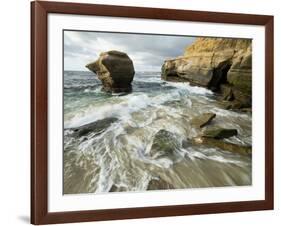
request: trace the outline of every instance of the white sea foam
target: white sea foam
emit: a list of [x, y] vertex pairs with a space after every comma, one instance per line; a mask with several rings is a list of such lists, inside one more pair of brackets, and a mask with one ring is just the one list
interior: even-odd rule
[[228, 156], [223, 156], [218, 150], [211, 148], [203, 150], [206, 152], [209, 152], [209, 154], [207, 154], [201, 151], [197, 150], [196, 151], [191, 148], [186, 149], [181, 149], [188, 157], [194, 161], [196, 158], [203, 159], [207, 159], [223, 163], [230, 163], [238, 165], [242, 165], [245, 164], [241, 161], [232, 158], [230, 157], [234, 157], [232, 155], [227, 157]]
[[[125, 96], [115, 97], [119, 100], [116, 99], [116, 103], [112, 101], [107, 103], [106, 102], [101, 105], [93, 104], [89, 106], [86, 110], [80, 111], [77, 109], [78, 111], [74, 117], [67, 121], [65, 121], [65, 128], [77, 127], [101, 119], [110, 117], [114, 117], [118, 118], [122, 120], [130, 118], [130, 114], [137, 111], [145, 108], [149, 106], [158, 106], [168, 101], [180, 100], [182, 96], [179, 91], [176, 90], [166, 94], [161, 94], [154, 96], [150, 96], [147, 94], [130, 94]], [[191, 104], [191, 101], [186, 103]]]
[[210, 95], [214, 93], [212, 91], [202, 87], [194, 86], [192, 86], [188, 83], [190, 82], [183, 82], [179, 83], [175, 82], [168, 82], [164, 85], [169, 86], [171, 86], [179, 89], [186, 90], [191, 93], [195, 94], [204, 95], [208, 94]]

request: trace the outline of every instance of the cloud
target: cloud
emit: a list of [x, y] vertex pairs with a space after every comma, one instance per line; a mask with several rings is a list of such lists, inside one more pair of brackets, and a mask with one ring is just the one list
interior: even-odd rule
[[165, 59], [176, 57], [182, 55], [186, 46], [190, 45], [195, 39], [194, 37], [180, 36], [158, 35], [133, 34], [121, 33], [73, 31], [72, 31], [64, 31], [64, 62], [65, 70], [85, 70], [85, 65], [90, 62], [96, 60], [101, 52], [112, 50], [119, 50], [127, 53], [133, 61], [134, 65], [136, 71], [159, 71]]

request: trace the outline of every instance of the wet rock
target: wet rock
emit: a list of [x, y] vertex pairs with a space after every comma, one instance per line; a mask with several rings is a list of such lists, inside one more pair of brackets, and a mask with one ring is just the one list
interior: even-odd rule
[[116, 50], [101, 53], [98, 59], [94, 62], [87, 64], [86, 67], [91, 71], [97, 74], [98, 77], [101, 81], [103, 85], [103, 90], [110, 92], [130, 92], [132, 89], [131, 83], [133, 80], [135, 73], [133, 63], [127, 54]]
[[218, 139], [228, 138], [234, 136], [238, 134], [237, 130], [235, 129], [228, 129], [224, 128], [214, 127], [215, 128], [210, 128], [205, 130], [203, 133], [202, 137], [206, 137]]
[[207, 146], [220, 148], [220, 149], [228, 151], [235, 153], [238, 153], [244, 155], [251, 155], [252, 151], [252, 147], [250, 146], [246, 146], [235, 144], [221, 140], [208, 137], [197, 137], [193, 139], [193, 140], [195, 144], [202, 144]]
[[155, 134], [151, 148], [150, 152], [149, 153], [152, 158], [158, 158], [168, 156], [168, 157], [173, 155], [175, 151], [175, 150], [179, 149], [181, 145], [174, 134], [168, 131], [164, 130], [160, 130]]
[[122, 186], [118, 186], [114, 184], [113, 184], [109, 191], [110, 192], [123, 192], [128, 190], [126, 188]]
[[240, 102], [243, 108], [247, 108], [252, 106], [252, 99], [251, 94], [247, 94], [246, 92], [243, 92], [236, 88], [232, 88], [233, 96], [235, 101]]
[[[79, 152], [73, 151], [68, 152], [64, 152], [63, 160], [64, 162], [64, 167], [63, 174], [64, 172], [63, 194], [74, 194], [94, 192], [97, 189], [96, 184], [94, 185], [92, 184], [93, 180], [93, 174], [100, 174], [100, 166], [96, 165], [92, 158]], [[91, 190], [88, 188], [91, 187]]]
[[161, 178], [159, 177], [160, 178], [151, 179], [148, 184], [147, 190], [159, 190], [174, 189], [174, 186], [167, 182]]
[[117, 121], [119, 119], [115, 118], [107, 118], [99, 120], [98, 120], [94, 122], [78, 127], [74, 128], [71, 128], [72, 131], [73, 129], [74, 135], [79, 137], [88, 135], [90, 133], [95, 133], [97, 134], [102, 132], [107, 128], [113, 123]]
[[195, 117], [191, 120], [191, 124], [199, 128], [201, 128], [210, 123], [216, 116], [216, 114], [212, 113], [202, 113], [204, 114]]
[[252, 108], [241, 108], [241, 110], [240, 108], [241, 112], [250, 113], [252, 113]]

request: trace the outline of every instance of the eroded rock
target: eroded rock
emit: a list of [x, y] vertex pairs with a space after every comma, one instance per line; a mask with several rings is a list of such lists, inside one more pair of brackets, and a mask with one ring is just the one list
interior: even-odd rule
[[247, 107], [251, 106], [252, 74], [252, 43], [250, 39], [213, 38], [197, 38], [195, 42], [186, 49], [184, 56], [178, 57], [174, 59], [170, 59], [165, 61], [162, 67], [162, 79], [170, 81], [187, 81], [191, 84], [205, 87], [217, 92], [221, 91], [221, 85], [224, 84], [228, 85], [232, 89], [223, 90], [225, 100], [232, 101], [241, 102], [242, 107]]
[[94, 62], [87, 64], [86, 67], [91, 71], [97, 74], [98, 77], [101, 81], [103, 85], [103, 90], [110, 92], [130, 92], [132, 89], [131, 83], [133, 80], [135, 73], [133, 63], [127, 54], [116, 50], [101, 53], [98, 59]]
[[109, 192], [123, 192], [128, 190], [125, 188], [126, 187], [120, 186], [113, 184], [110, 189]]

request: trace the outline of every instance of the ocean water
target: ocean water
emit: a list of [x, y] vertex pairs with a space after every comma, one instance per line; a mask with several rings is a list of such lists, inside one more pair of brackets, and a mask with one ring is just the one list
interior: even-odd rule
[[[112, 191], [144, 191], [155, 188], [151, 187], [151, 181], [158, 181], [162, 186], [173, 185], [166, 187], [177, 189], [230, 186], [236, 186], [251, 185], [252, 177], [252, 162], [251, 157], [240, 155], [216, 148], [195, 145], [187, 141], [199, 135], [202, 131], [191, 126], [190, 121], [192, 117], [208, 112], [216, 113], [216, 118], [211, 122], [227, 128], [234, 128], [238, 130], [238, 136], [226, 140], [230, 142], [243, 145], [251, 145], [252, 117], [250, 113], [243, 113], [226, 110], [222, 108], [217, 96], [209, 90], [199, 87], [191, 86], [187, 83], [174, 83], [161, 80], [160, 72], [136, 72], [133, 82], [133, 92], [129, 94], [109, 94], [101, 91], [102, 86], [94, 73], [87, 72], [64, 71], [64, 190], [64, 194], [87, 193], [100, 193]], [[159, 158], [151, 157], [150, 152], [154, 137], [157, 132], [163, 129], [172, 133], [180, 145], [174, 152], [173, 156], [163, 156]], [[92, 123], [99, 123], [98, 130], [89, 131], [85, 134], [76, 135], [75, 128]]]

